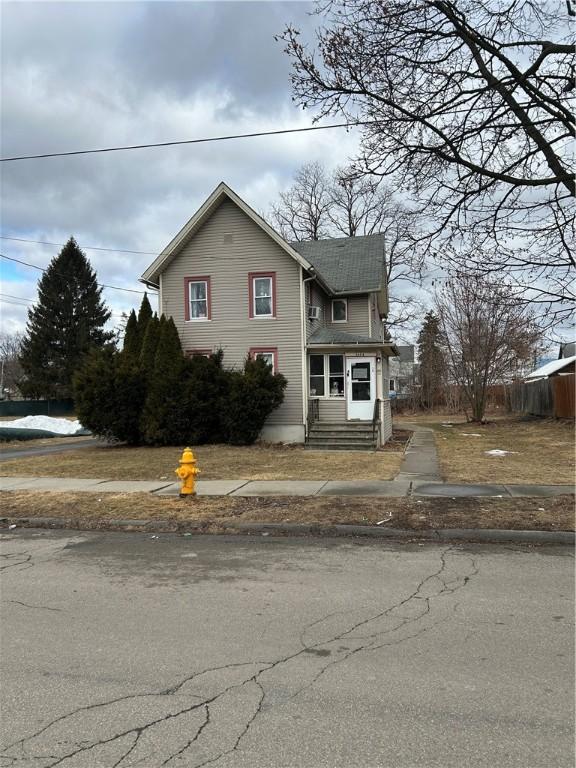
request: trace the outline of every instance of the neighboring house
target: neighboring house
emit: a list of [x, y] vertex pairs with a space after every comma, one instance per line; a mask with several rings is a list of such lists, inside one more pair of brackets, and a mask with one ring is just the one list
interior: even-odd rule
[[356, 443], [370, 448], [374, 433], [378, 444], [385, 442], [392, 433], [388, 384], [388, 358], [398, 352], [391, 341], [385, 339], [383, 323], [388, 307], [383, 235], [305, 242], [288, 243], [226, 185], [222, 182], [140, 278], [147, 285], [159, 289], [159, 311], [174, 319], [184, 351], [190, 354], [209, 354], [222, 348], [226, 367], [241, 367], [247, 355], [262, 357], [288, 380], [283, 403], [268, 419], [261, 435], [264, 440], [348, 447]]
[[576, 342], [568, 342], [564, 343], [560, 343], [559, 359], [576, 356]]
[[418, 365], [415, 362], [415, 349], [414, 345], [408, 345], [404, 346], [398, 345], [397, 349], [399, 353], [397, 357], [391, 357], [389, 363], [389, 384], [390, 396], [400, 399], [407, 399], [413, 395]]
[[560, 376], [574, 373], [575, 371], [576, 356], [572, 356], [570, 357], [562, 357], [555, 361], [550, 362], [538, 368], [525, 377], [525, 381], [533, 381], [539, 379], [550, 378], [556, 376]]

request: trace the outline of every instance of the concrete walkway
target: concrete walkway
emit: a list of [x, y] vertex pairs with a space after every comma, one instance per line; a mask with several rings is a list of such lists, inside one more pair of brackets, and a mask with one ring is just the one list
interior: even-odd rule
[[[300, 481], [202, 480], [197, 483], [198, 496], [351, 496], [402, 497], [411, 496], [430, 497], [439, 496], [455, 498], [460, 497], [549, 497], [574, 493], [574, 487], [570, 485], [480, 484], [475, 485], [453, 484], [415, 479], [410, 481], [396, 479], [391, 481], [336, 481], [332, 480]], [[164, 496], [178, 496], [180, 487], [179, 483], [160, 481], [115, 481], [100, 479], [86, 479], [43, 477], [0, 477], [0, 491], [18, 491], [22, 490], [64, 492], [112, 493], [152, 493]]]
[[411, 482], [418, 481], [441, 482], [441, 477], [433, 429], [413, 423], [404, 423], [402, 427], [413, 431], [402, 461], [399, 473], [394, 480], [398, 482]]

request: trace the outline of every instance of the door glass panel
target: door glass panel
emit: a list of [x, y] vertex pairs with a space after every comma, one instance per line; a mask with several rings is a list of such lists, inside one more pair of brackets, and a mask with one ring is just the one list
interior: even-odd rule
[[371, 401], [371, 396], [370, 392], [371, 388], [370, 385], [370, 381], [352, 381], [352, 401]]
[[351, 373], [352, 381], [370, 381], [370, 362], [363, 362], [361, 363], [356, 363], [351, 366]]

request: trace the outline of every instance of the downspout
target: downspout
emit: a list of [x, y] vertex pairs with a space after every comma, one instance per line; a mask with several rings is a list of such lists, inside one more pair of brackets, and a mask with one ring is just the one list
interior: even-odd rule
[[[302, 378], [303, 410], [305, 434], [305, 440], [308, 436], [308, 386], [307, 363], [307, 324], [305, 287], [306, 283], [316, 279], [316, 274], [308, 278], [302, 278], [301, 283], [301, 306], [302, 328]], [[301, 266], [302, 276], [304, 273], [304, 268]]]

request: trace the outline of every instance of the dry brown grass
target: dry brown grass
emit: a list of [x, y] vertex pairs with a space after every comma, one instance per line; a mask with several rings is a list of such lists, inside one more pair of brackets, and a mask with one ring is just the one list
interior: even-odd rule
[[[76, 442], [80, 441], [84, 442], [91, 439], [90, 436], [77, 436], [75, 437], [67, 436], [55, 438], [41, 438], [27, 441], [21, 440], [10, 440], [0, 442], [0, 457], [3, 451], [23, 451], [30, 448], [63, 445], [72, 445]], [[97, 439], [93, 437], [95, 444], [97, 443]]]
[[[434, 429], [442, 475], [447, 482], [484, 483], [573, 484], [575, 475], [574, 423], [559, 420], [510, 418], [502, 417], [483, 425], [466, 423], [463, 417], [446, 417], [445, 423], [452, 423], [452, 427], [443, 427], [436, 414], [436, 422], [422, 420], [407, 416], [397, 420], [401, 423], [421, 421]], [[502, 457], [486, 455], [485, 451], [494, 449], [506, 450], [512, 453]]]
[[[401, 445], [394, 450], [374, 452], [356, 452], [340, 451], [328, 452], [306, 451], [300, 446], [259, 445], [242, 447], [224, 445], [196, 446], [194, 451], [203, 479], [288, 480], [343, 479], [392, 479], [398, 472], [403, 453]], [[96, 447], [72, 451], [53, 456], [25, 458], [5, 461], [0, 464], [0, 474], [7, 476], [38, 476], [96, 478], [119, 480], [139, 480], [176, 479], [174, 473], [182, 452], [182, 448], [172, 447], [161, 448], [141, 447]]]
[[74, 524], [87, 527], [105, 527], [107, 521], [124, 519], [159, 520], [175, 523], [200, 522], [208, 526], [225, 527], [226, 521], [235, 520], [247, 521], [331, 524], [375, 524], [385, 518], [387, 527], [420, 530], [435, 528], [489, 528], [535, 530], [574, 530], [573, 497], [566, 496], [544, 499], [488, 499], [484, 498], [446, 499], [385, 498], [285, 497], [201, 497], [185, 500], [173, 497], [160, 497], [149, 494], [114, 494], [14, 492], [6, 491], [2, 493], [2, 514], [7, 517], [55, 517], [68, 519]]

